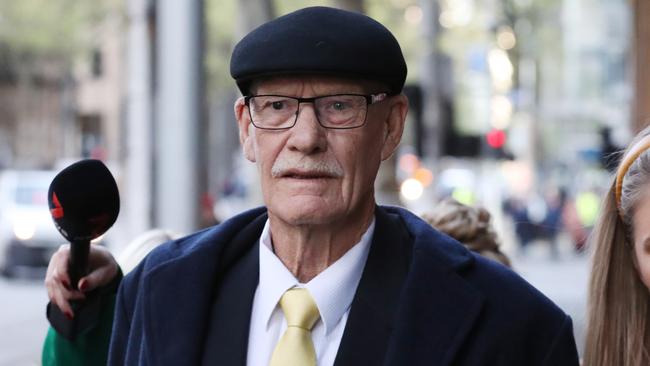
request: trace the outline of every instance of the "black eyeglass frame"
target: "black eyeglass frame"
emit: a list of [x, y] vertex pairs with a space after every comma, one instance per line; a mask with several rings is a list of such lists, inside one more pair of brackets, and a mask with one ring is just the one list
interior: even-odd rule
[[[362, 124], [350, 127], [333, 127], [325, 126], [320, 120], [317, 108], [314, 109], [317, 121], [322, 128], [340, 130], [353, 129], [362, 127], [367, 123], [368, 106], [384, 101], [391, 95], [386, 92], [381, 92], [383, 93], [367, 94], [343, 93], [304, 98], [272, 94], [250, 95], [244, 97], [244, 102], [248, 110], [251, 123], [258, 129], [278, 131], [291, 129], [296, 125], [298, 116], [300, 112], [300, 103], [310, 103], [314, 104], [316, 100], [330, 97], [343, 96], [357, 96], [364, 97], [366, 104], [366, 109], [363, 122]], [[262, 127], [255, 124], [251, 111], [250, 99], [257, 97], [279, 97], [292, 99], [298, 101], [298, 105], [293, 123], [287, 127], [276, 128]]]

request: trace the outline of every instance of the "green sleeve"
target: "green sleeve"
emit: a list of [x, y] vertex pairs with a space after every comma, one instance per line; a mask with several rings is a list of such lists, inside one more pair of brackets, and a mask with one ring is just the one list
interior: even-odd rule
[[80, 366], [107, 365], [108, 351], [110, 342], [114, 311], [116, 294], [110, 294], [104, 301], [97, 326], [80, 335], [73, 341], [69, 340], [57, 333], [55, 329], [50, 326], [45, 340], [42, 353], [42, 365], [47, 366]]

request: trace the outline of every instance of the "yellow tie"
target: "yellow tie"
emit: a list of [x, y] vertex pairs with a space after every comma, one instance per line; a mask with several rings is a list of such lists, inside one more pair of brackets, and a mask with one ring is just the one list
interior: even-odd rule
[[287, 321], [287, 328], [276, 346], [271, 358], [270, 366], [316, 366], [316, 356], [311, 336], [311, 329], [320, 317], [318, 309], [312, 298], [307, 290], [303, 288], [292, 288], [284, 293], [280, 301], [280, 305]]

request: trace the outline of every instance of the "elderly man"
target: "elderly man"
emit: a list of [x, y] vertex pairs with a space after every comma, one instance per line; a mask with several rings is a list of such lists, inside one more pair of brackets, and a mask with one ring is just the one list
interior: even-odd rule
[[[380, 163], [391, 156], [401, 140], [408, 104], [401, 92], [407, 72], [399, 44], [385, 27], [364, 15], [323, 7], [301, 9], [260, 26], [241, 40], [232, 54], [231, 73], [244, 96], [234, 104], [244, 156], [258, 167], [265, 207], [245, 212], [217, 226], [158, 247], [135, 270], [123, 279], [117, 296], [109, 359], [111, 365], [452, 365], [578, 365], [570, 318], [522, 279], [504, 267], [474, 255], [404, 209], [376, 206], [373, 186]], [[67, 277], [54, 269], [48, 277], [54, 304], [65, 310], [73, 292], [59, 293], [56, 284]], [[85, 280], [86, 288], [109, 282], [117, 271], [110, 259], [102, 267], [106, 274]]]

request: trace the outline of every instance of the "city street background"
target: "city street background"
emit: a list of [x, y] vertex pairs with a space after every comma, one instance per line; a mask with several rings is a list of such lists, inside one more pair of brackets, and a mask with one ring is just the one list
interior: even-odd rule
[[23, 366], [40, 365], [42, 345], [48, 328], [48, 324], [45, 315], [45, 307], [48, 302], [42, 279], [34, 279], [8, 280], [0, 277], [0, 330], [0, 366]]
[[327, 5], [365, 13], [386, 25], [400, 42], [409, 70], [404, 91], [411, 103], [403, 138], [397, 153], [381, 165], [375, 189], [379, 203], [405, 207], [420, 215], [431, 211], [440, 200], [452, 198], [464, 204], [487, 208], [502, 249], [511, 259], [515, 270], [572, 316], [579, 352], [584, 348], [589, 260], [589, 236], [599, 212], [601, 199], [611, 183], [618, 153], [650, 119], [650, 25], [650, 1], [636, 0], [111, 0], [0, 0], [0, 317], [0, 366], [39, 364], [41, 348], [48, 326], [45, 316], [46, 295], [42, 275], [49, 256], [64, 241], [52, 224], [47, 205], [47, 190], [53, 176], [71, 163], [88, 158], [102, 160], [114, 175], [120, 192], [120, 216], [106, 235], [97, 239], [117, 256], [138, 236], [159, 228], [180, 235], [203, 229], [263, 202], [256, 167], [242, 157], [232, 105], [240, 95], [227, 70], [233, 45], [246, 33], [266, 21], [307, 5]]

